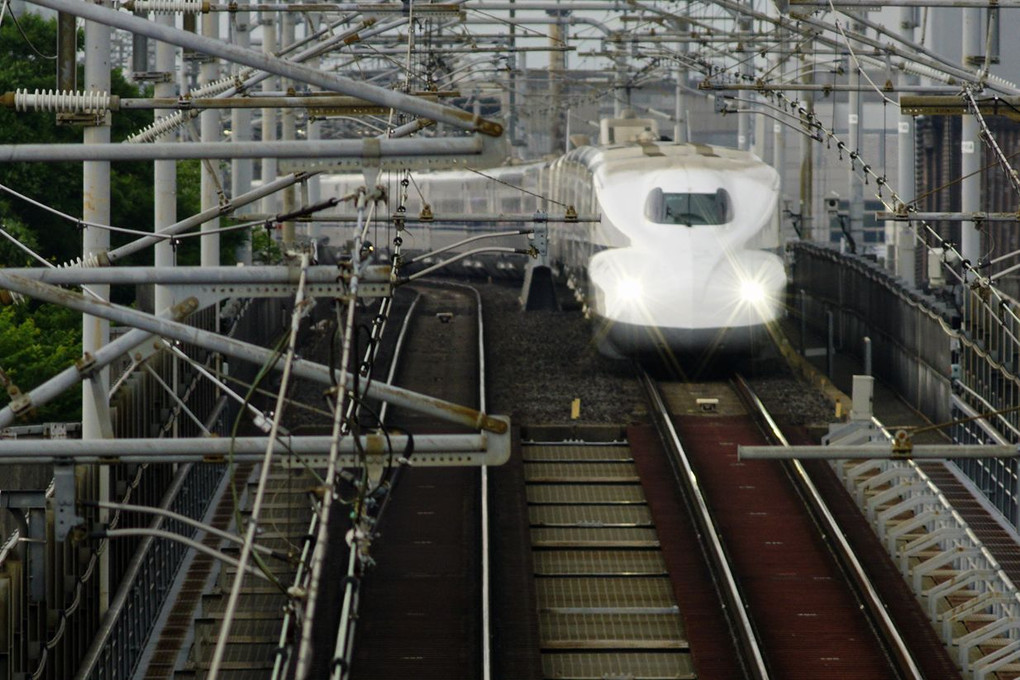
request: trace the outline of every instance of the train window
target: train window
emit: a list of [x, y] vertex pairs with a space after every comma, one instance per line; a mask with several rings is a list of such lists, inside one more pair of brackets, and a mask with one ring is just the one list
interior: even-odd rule
[[443, 197], [435, 200], [434, 209], [438, 215], [447, 215], [461, 213], [463, 212], [463, 200], [459, 197]]
[[521, 200], [519, 196], [514, 196], [510, 197], [501, 197], [501, 212], [505, 214], [517, 214], [521, 212]]
[[709, 194], [677, 193], [664, 193], [661, 188], [656, 188], [649, 193], [645, 206], [645, 217], [656, 224], [681, 224], [689, 226], [702, 225], [718, 225], [728, 223], [732, 218], [732, 210], [728, 194], [723, 188]]

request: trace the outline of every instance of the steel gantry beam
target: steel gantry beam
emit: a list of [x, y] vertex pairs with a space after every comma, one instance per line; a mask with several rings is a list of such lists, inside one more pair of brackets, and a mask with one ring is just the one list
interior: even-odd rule
[[156, 160], [266, 158], [291, 159], [354, 159], [360, 162], [375, 158], [390, 165], [405, 167], [411, 159], [450, 156], [478, 156], [487, 148], [481, 136], [427, 139], [379, 139], [343, 140], [234, 142], [119, 144], [82, 145], [78, 144], [46, 144], [0, 145], [0, 162], [56, 162], [94, 160], [121, 161]]
[[[957, 94], [941, 96], [935, 95], [927, 96], [919, 95], [900, 97], [900, 108], [905, 115], [922, 116], [942, 115], [947, 116], [963, 116], [973, 113], [973, 107], [967, 99], [961, 97], [957, 87]], [[981, 114], [1002, 116], [1015, 121], [1020, 121], [1020, 96], [1012, 95], [1004, 95], [974, 100]]]
[[[269, 437], [205, 437], [201, 438], [129, 438], [106, 440], [38, 440], [22, 439], [0, 440], [0, 464], [64, 464], [193, 463], [258, 462], [264, 460]], [[419, 434], [413, 435], [379, 432], [344, 438], [339, 442], [340, 467], [355, 467], [363, 464], [365, 457], [377, 464], [392, 458], [394, 463], [414, 446], [408, 462], [417, 467], [446, 467], [480, 465], [501, 465], [508, 460], [510, 452], [510, 427], [505, 427], [501, 433], [485, 432], [477, 434]], [[275, 439], [278, 451], [273, 464], [301, 469], [324, 467], [333, 442], [331, 436], [303, 436], [285, 435]], [[499, 422], [509, 425], [507, 418], [496, 418]]]
[[225, 41], [215, 40], [174, 28], [160, 25], [127, 13], [76, 0], [33, 0], [37, 5], [130, 32], [258, 69], [333, 92], [337, 92], [448, 124], [458, 129], [473, 131], [492, 136], [500, 136], [503, 130], [501, 124], [472, 113], [335, 74], [298, 64], [263, 53], [237, 46]]
[[[274, 352], [265, 348], [103, 301], [92, 300], [76, 292], [68, 291], [0, 270], [0, 287], [112, 321], [142, 329], [161, 336], [202, 347], [232, 357], [264, 365], [273, 364], [274, 370], [283, 370], [273, 362]], [[448, 422], [500, 433], [507, 428], [506, 422], [475, 410], [432, 397], [373, 381], [366, 390], [367, 396], [436, 417]], [[332, 386], [337, 373], [327, 366], [295, 358], [292, 369], [295, 376]], [[190, 298], [178, 304], [184, 310], [195, 310], [198, 306], [197, 300]], [[349, 373], [340, 373], [340, 387], [345, 388], [355, 382]]]
[[1020, 458], [1020, 451], [1016, 445], [914, 445], [908, 450], [897, 450], [894, 444], [875, 445], [847, 446], [834, 445], [826, 446], [795, 446], [785, 447], [763, 446], [738, 446], [738, 457], [743, 460], [784, 459], [814, 460], [878, 459], [883, 460], [984, 458]]
[[[1020, 7], [1020, 1], [1016, 0], [884, 0], [880, 6], [939, 8], [1013, 8]], [[876, 9], [877, 5], [873, 0], [782, 0], [781, 5], [785, 5], [786, 9], [790, 7], [835, 7], [839, 9], [850, 9], [865, 10]]]

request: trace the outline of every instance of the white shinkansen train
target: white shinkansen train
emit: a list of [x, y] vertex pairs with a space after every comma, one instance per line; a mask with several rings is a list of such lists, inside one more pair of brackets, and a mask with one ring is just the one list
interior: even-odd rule
[[744, 354], [758, 347], [768, 323], [780, 317], [787, 275], [780, 251], [778, 208], [779, 174], [750, 153], [696, 144], [644, 143], [601, 148], [583, 147], [569, 152], [550, 166], [548, 187], [554, 199], [602, 215], [600, 224], [563, 224], [550, 235], [550, 260], [583, 288], [590, 313], [597, 321], [596, 337], [604, 354], [631, 355], [665, 351], [702, 354], [707, 351]]
[[[408, 192], [407, 213], [414, 216], [424, 200], [432, 207], [436, 221], [427, 236], [418, 236], [418, 246], [439, 247], [444, 215], [532, 215], [536, 210], [562, 211], [564, 205], [573, 206], [580, 215], [599, 215], [600, 222], [550, 222], [548, 263], [553, 273], [566, 280], [596, 324], [595, 335], [600, 351], [611, 356], [637, 356], [656, 353], [693, 354], [717, 353], [743, 354], [755, 351], [765, 340], [766, 325], [780, 317], [787, 277], [780, 251], [778, 204], [779, 174], [751, 153], [713, 146], [663, 142], [578, 147], [554, 161], [487, 170], [484, 175], [466, 171], [416, 175], [416, 191]], [[323, 193], [349, 191], [356, 176], [323, 177]]]

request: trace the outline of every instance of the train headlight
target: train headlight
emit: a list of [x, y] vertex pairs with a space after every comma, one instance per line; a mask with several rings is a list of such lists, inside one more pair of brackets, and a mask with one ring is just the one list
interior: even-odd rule
[[640, 315], [640, 311], [643, 307], [644, 288], [640, 280], [630, 277], [625, 276], [617, 278], [607, 289], [604, 300], [605, 306], [604, 311], [607, 317], [616, 320], [630, 319]]
[[639, 280], [631, 278], [622, 278], [618, 283], [616, 289], [616, 297], [622, 304], [635, 303], [642, 299], [643, 295], [643, 288], [642, 284]]
[[743, 302], [757, 307], [765, 302], [768, 295], [765, 286], [760, 282], [753, 280], [746, 280], [740, 283], [740, 297]]

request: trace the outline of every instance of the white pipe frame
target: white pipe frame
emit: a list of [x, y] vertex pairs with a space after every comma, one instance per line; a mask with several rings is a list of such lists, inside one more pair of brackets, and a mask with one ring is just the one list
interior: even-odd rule
[[446, 106], [327, 72], [314, 69], [225, 42], [206, 38], [182, 30], [161, 26], [126, 13], [74, 0], [34, 0], [33, 4], [127, 31], [242, 64], [330, 91], [356, 96], [372, 102], [448, 124], [458, 129], [480, 132], [492, 136], [500, 136], [503, 127], [498, 123], [456, 108]]
[[[0, 287], [138, 328], [179, 341], [202, 346], [211, 351], [260, 364], [266, 363], [274, 356], [271, 350], [134, 310], [105, 302], [89, 300], [79, 293], [68, 291], [8, 273], [0, 268]], [[506, 422], [498, 418], [432, 397], [417, 394], [395, 387], [372, 382], [366, 393], [369, 397], [391, 401], [396, 405], [413, 409], [448, 421], [501, 434], [509, 430]], [[293, 370], [296, 376], [332, 386], [330, 367], [297, 358]], [[185, 316], [199, 306], [193, 297], [180, 303], [175, 308], [177, 313]], [[343, 386], [354, 383], [349, 373], [342, 373]], [[357, 295], [356, 286], [352, 286], [350, 294]]]
[[232, 583], [209, 670], [209, 677], [215, 680], [222, 665], [237, 605], [255, 542], [263, 502], [266, 496], [266, 489], [274, 462], [274, 454], [285, 404], [286, 396], [295, 358], [300, 323], [312, 301], [305, 298], [306, 273], [310, 262], [306, 252], [301, 257], [301, 273], [292, 313], [289, 337], [273, 420], [260, 469], [257, 487], [250, 513], [247, 529], [237, 562], [237, 572]]
[[[0, 464], [54, 464], [63, 462], [111, 464], [168, 462], [189, 463], [260, 462], [270, 442], [270, 437], [198, 437], [194, 438], [130, 438], [107, 440], [48, 439], [44, 440], [21, 438], [0, 441]], [[411, 463], [418, 467], [445, 467], [487, 465], [500, 465], [509, 455], [509, 434], [476, 433], [419, 435], [413, 436], [414, 452]], [[373, 461], [399, 457], [392, 452], [405, 449], [413, 437], [404, 434], [377, 432], [351, 437], [343, 437], [337, 448], [338, 459], [343, 467], [358, 465], [358, 457], [362, 455]], [[302, 435], [278, 434], [274, 440], [278, 447], [298, 460], [277, 460], [272, 464], [286, 468], [324, 467], [333, 444], [331, 437], [323, 435]]]

